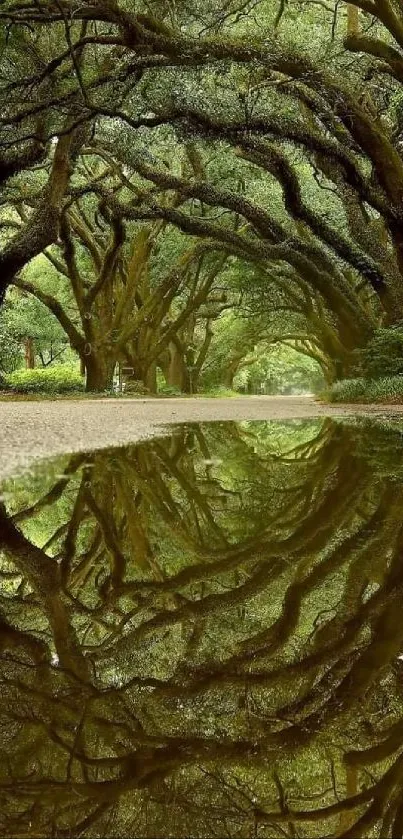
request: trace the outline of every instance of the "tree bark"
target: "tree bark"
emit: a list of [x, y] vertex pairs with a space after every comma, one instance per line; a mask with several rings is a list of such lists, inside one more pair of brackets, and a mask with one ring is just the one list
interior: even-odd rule
[[29, 338], [25, 339], [25, 359], [26, 369], [35, 369], [35, 350], [34, 343], [33, 339], [29, 337]]
[[188, 392], [187, 388], [189, 389], [188, 373], [183, 355], [176, 344], [172, 343], [169, 348], [170, 358], [166, 376], [167, 384], [170, 386], [175, 387], [182, 392]]
[[153, 394], [157, 393], [157, 365], [154, 361], [147, 369], [145, 373], [143, 378], [143, 382], [145, 386], [149, 391], [149, 392]]
[[234, 378], [239, 368], [242, 359], [241, 357], [234, 360], [229, 362], [229, 363], [223, 372], [222, 382], [223, 386], [229, 389], [233, 389]]
[[347, 7], [347, 32], [348, 36], [354, 36], [358, 35], [360, 31], [359, 18], [359, 11], [358, 7], [349, 4]]
[[101, 358], [93, 354], [84, 358], [86, 373], [86, 392], [100, 392], [111, 391], [113, 386], [113, 375], [115, 363], [114, 360]]

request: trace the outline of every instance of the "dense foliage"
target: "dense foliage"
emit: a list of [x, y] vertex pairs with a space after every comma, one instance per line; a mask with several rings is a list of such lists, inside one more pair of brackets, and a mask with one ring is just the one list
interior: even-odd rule
[[364, 377], [369, 378], [376, 378], [403, 374], [403, 328], [400, 324], [392, 328], [386, 328], [378, 329], [366, 346], [359, 352], [357, 367]]
[[[401, 322], [403, 307], [403, 163], [402, 154], [403, 10], [397, 0], [360, 0], [317, 3], [306, 0], [223, 0], [213, 3], [54, 0], [2, 0], [0, 14], [4, 32], [1, 43], [0, 128], [1, 231], [0, 276], [2, 295], [13, 285], [45, 306], [75, 353], [90, 390], [110, 389], [116, 365], [152, 393], [161, 374], [166, 386], [193, 393], [202, 386], [203, 373], [221, 335], [226, 345], [225, 325], [239, 338], [230, 366], [275, 343], [286, 344], [317, 361], [327, 382], [354, 374], [357, 354], [377, 332]], [[34, 317], [32, 333], [27, 340], [44, 339]], [[35, 346], [27, 354], [35, 364]], [[246, 335], [242, 319], [251, 321]]]

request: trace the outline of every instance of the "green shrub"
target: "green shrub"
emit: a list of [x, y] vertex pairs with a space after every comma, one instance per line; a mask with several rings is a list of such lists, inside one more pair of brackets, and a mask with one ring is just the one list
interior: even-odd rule
[[337, 402], [356, 401], [363, 397], [365, 391], [365, 387], [369, 383], [361, 377], [356, 379], [347, 379], [335, 382], [331, 388], [327, 393], [327, 398], [332, 402]]
[[43, 368], [27, 369], [20, 369], [4, 377], [5, 387], [17, 393], [65, 393], [81, 391], [84, 389], [84, 382], [78, 370], [69, 364], [62, 364]]
[[396, 326], [394, 327], [378, 329], [372, 338], [364, 348], [356, 352], [356, 362], [355, 369], [358, 375], [368, 379], [372, 379], [397, 376], [403, 373], [403, 326]]
[[208, 390], [206, 390], [199, 394], [198, 395], [214, 398], [224, 398], [235, 397], [240, 395], [240, 393], [234, 390], [229, 389], [224, 386], [218, 386]]
[[127, 394], [140, 395], [144, 395], [144, 396], [149, 394], [149, 390], [144, 384], [141, 380], [133, 379], [127, 379], [124, 384], [124, 393]]
[[341, 380], [335, 383], [329, 391], [325, 394], [325, 398], [331, 402], [356, 403], [361, 402], [365, 403], [378, 402], [403, 402], [403, 375], [385, 377], [370, 379], [361, 378]]
[[160, 381], [158, 384], [158, 394], [165, 396], [178, 396], [182, 395], [180, 390], [177, 386], [169, 385], [164, 381]]

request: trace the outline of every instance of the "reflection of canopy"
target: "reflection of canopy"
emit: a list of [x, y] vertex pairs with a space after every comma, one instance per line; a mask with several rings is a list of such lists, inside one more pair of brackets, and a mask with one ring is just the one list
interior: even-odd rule
[[0, 823], [3, 834], [22, 837], [57, 836], [333, 836], [402, 835], [403, 725], [399, 655], [403, 646], [401, 558], [402, 526], [401, 454], [396, 434], [373, 425], [363, 429], [324, 423], [216, 425], [179, 430], [168, 438], [134, 447], [67, 459], [57, 470], [15, 484], [0, 509], [3, 591], [0, 614], [2, 665]]

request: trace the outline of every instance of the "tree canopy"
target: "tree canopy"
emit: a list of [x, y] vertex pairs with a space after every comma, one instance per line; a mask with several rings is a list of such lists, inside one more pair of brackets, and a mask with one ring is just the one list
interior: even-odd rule
[[[311, 347], [328, 380], [349, 372], [356, 349], [365, 346], [377, 330], [400, 322], [403, 296], [402, 151], [403, 12], [397, 0], [363, 0], [317, 3], [306, 0], [194, 3], [65, 0], [21, 2], [5, 0], [0, 6], [2, 24], [0, 153], [2, 245], [0, 255], [0, 279], [3, 296], [10, 285], [17, 285], [38, 297], [58, 319], [86, 369], [90, 389], [105, 386], [117, 361], [132, 367], [135, 377], [153, 387], [156, 369], [176, 369], [171, 381], [189, 389], [189, 366], [198, 377], [210, 346], [214, 322], [230, 304], [236, 312], [249, 295], [261, 294], [267, 315], [277, 314], [277, 334]], [[43, 256], [53, 264], [55, 294], [26, 278], [27, 267]], [[62, 276], [64, 301], [58, 297]]]

